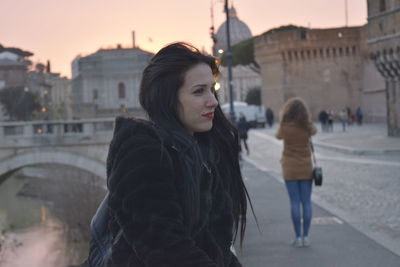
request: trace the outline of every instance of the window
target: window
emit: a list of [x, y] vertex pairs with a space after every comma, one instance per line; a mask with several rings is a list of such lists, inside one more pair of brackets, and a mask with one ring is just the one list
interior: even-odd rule
[[336, 48], [332, 48], [332, 51], [333, 57], [336, 57]]
[[326, 50], [326, 56], [329, 57], [330, 57], [330, 50], [328, 47]]
[[382, 12], [386, 11], [386, 0], [380, 0], [379, 7], [379, 11]]
[[320, 49], [320, 56], [322, 59], [324, 55], [323, 54], [323, 49]]
[[317, 50], [315, 48], [313, 51], [314, 58], [317, 58]]
[[352, 46], [352, 54], [355, 55], [356, 55], [357, 49], [356, 51], [356, 46]]
[[339, 49], [339, 55], [342, 56], [343, 54], [343, 49], [341, 46]]
[[118, 85], [118, 97], [122, 99], [124, 99], [126, 97], [126, 93], [125, 84], [122, 82], [121, 81]]
[[93, 100], [94, 100], [98, 99], [98, 89], [93, 89]]
[[350, 51], [348, 46], [347, 48], [346, 46], [345, 50], [346, 52], [346, 56], [348, 56]]

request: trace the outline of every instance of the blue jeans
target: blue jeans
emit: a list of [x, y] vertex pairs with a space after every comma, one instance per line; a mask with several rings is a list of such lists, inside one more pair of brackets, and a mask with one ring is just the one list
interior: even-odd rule
[[285, 181], [286, 187], [289, 195], [291, 208], [291, 216], [296, 236], [296, 238], [301, 238], [301, 224], [300, 203], [302, 207], [303, 229], [303, 236], [308, 236], [312, 215], [311, 195], [312, 189], [312, 180], [310, 179], [308, 180], [295, 180]]

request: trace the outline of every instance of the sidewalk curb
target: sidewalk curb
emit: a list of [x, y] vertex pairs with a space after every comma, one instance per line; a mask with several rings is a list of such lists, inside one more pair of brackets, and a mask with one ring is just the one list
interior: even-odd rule
[[[368, 150], [356, 149], [345, 146], [333, 144], [324, 143], [320, 141], [317, 141], [313, 139], [313, 144], [317, 147], [327, 149], [333, 151], [340, 152], [345, 154], [356, 155], [389, 155], [393, 156], [400, 155], [400, 150], [398, 149], [390, 149], [372, 150]], [[268, 139], [273, 142], [279, 144], [283, 142], [281, 141], [276, 139], [273, 135], [265, 131], [260, 133], [254, 132], [254, 134], [259, 135], [257, 136], [263, 135], [263, 137]]]
[[318, 141], [313, 141], [313, 144], [318, 147], [327, 149], [353, 155], [400, 155], [400, 150], [363, 150], [350, 148], [345, 146], [330, 144], [322, 143]]

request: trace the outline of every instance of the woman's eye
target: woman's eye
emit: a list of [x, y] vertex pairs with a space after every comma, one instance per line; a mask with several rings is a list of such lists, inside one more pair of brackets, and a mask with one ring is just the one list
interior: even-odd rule
[[192, 93], [197, 94], [202, 94], [204, 90], [203, 88], [198, 88], [200, 89], [197, 89]]

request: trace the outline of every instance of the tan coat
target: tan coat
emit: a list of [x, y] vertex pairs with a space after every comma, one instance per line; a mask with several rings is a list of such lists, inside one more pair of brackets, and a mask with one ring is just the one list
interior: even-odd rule
[[309, 125], [309, 131], [299, 127], [293, 123], [281, 123], [277, 132], [276, 137], [279, 139], [283, 139], [284, 147], [282, 155], [281, 163], [283, 172], [283, 178], [286, 180], [304, 180], [311, 179], [312, 173], [312, 166], [311, 153], [309, 145], [309, 134], [314, 135], [317, 131], [316, 127], [312, 124]]

